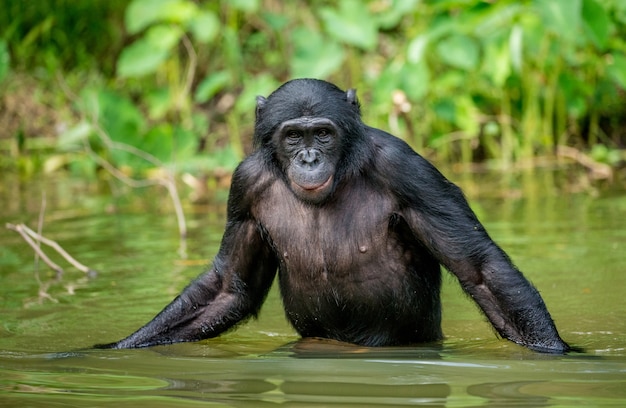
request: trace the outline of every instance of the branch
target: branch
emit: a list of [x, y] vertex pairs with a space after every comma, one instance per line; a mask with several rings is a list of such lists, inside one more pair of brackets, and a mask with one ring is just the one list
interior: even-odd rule
[[[175, 178], [172, 170], [167, 168], [157, 157], [145, 151], [130, 145], [112, 140], [108, 133], [100, 125], [97, 109], [90, 116], [81, 111], [81, 118], [89, 123], [99, 138], [109, 150], [119, 150], [127, 152], [141, 158], [156, 167], [165, 170], [166, 176], [152, 180], [148, 179], [140, 180], [129, 177], [107, 160], [99, 155], [92, 149], [88, 138], [83, 139], [85, 150], [97, 163], [114, 177], [131, 187], [138, 188], [156, 185], [160, 185], [166, 188], [172, 200], [177, 218], [181, 242], [179, 252], [182, 257], [186, 257], [186, 242], [187, 230], [185, 217], [181, 202], [177, 191]], [[184, 36], [183, 41], [190, 58], [190, 64], [185, 87], [185, 93], [189, 92], [192, 85], [197, 63], [197, 56], [189, 39]], [[71, 99], [76, 99], [61, 78], [60, 82], [65, 85], [64, 89]]]
[[98, 272], [86, 266], [79, 262], [68, 253], [56, 242], [47, 238], [40, 234], [32, 230], [24, 224], [18, 225], [30, 236], [40, 242], [53, 248], [58, 253], [66, 260], [77, 269], [85, 273], [91, 277], [95, 277]]
[[613, 180], [613, 169], [608, 164], [597, 162], [593, 158], [574, 148], [566, 146], [557, 146], [557, 156], [562, 157], [569, 158], [577, 162], [587, 168], [591, 171], [591, 176], [596, 179], [606, 179]]
[[195, 50], [191, 41], [187, 35], [183, 35], [182, 40], [184, 46], [187, 52], [189, 59], [189, 64], [182, 95], [177, 102], [180, 109], [180, 99], [188, 95], [191, 91], [192, 86], [194, 81], [197, 64], [197, 54]]
[[95, 277], [98, 272], [80, 263], [68, 253], [56, 242], [47, 238], [31, 229], [24, 224], [13, 224], [7, 223], [5, 228], [18, 232], [27, 243], [32, 247], [39, 257], [55, 271], [59, 277], [63, 274], [63, 269], [58, 265], [49, 259], [49, 258], [33, 240], [34, 239], [42, 243], [51, 247], [73, 266], [86, 274], [90, 277]]
[[[177, 218], [180, 238], [181, 238], [181, 254], [185, 253], [184, 247], [187, 234], [186, 220], [179, 195], [177, 191], [175, 179], [172, 173], [168, 170], [166, 170], [167, 177], [151, 180], [149, 179], [139, 180], [129, 177], [105, 159], [100, 156], [93, 151], [89, 143], [85, 143], [85, 147], [87, 151], [95, 161], [112, 175], [119, 180], [133, 188], [141, 188], [156, 185], [160, 185], [166, 188], [172, 200]], [[118, 149], [122, 146], [126, 146], [123, 150], [137, 155], [157, 165], [157, 166], [165, 169], [165, 166], [150, 154], [121, 143], [115, 143], [109, 147]], [[151, 156], [154, 160], [147, 158]], [[143, 153], [140, 156], [139, 152]]]
[[58, 278], [64, 273], [62, 268], [51, 260], [50, 259], [31, 238], [25, 230], [25, 225], [21, 224], [15, 225], [10, 223], [6, 223], [6, 228], [14, 231], [19, 233], [26, 242], [26, 243], [30, 245], [38, 256], [52, 269], [56, 272]]

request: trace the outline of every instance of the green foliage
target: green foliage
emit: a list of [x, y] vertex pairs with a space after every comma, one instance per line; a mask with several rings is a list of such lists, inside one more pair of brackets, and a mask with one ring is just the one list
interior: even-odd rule
[[149, 126], [141, 112], [128, 98], [106, 90], [85, 90], [81, 96], [81, 105], [90, 121], [82, 121], [62, 135], [58, 142], [59, 149], [67, 151], [76, 151], [85, 143], [89, 143], [90, 149], [104, 155], [116, 168], [131, 169], [136, 171], [147, 170], [155, 167], [172, 165], [176, 163], [191, 160], [196, 155], [197, 141], [195, 133], [179, 125], [174, 125], [164, 122]]
[[330, 7], [322, 7], [319, 12], [327, 33], [338, 41], [369, 51], [373, 50], [376, 46], [378, 38], [378, 27], [376, 21], [361, 1], [357, 0], [342, 0], [339, 4], [337, 9]]
[[114, 57], [121, 46], [122, 18], [128, 0], [94, 0], [86, 1], [64, 0], [28, 1], [0, 0], [0, 37], [7, 41], [12, 56], [17, 68], [30, 70], [44, 68], [40, 73], [53, 74], [55, 70], [91, 69], [96, 67], [106, 73], [112, 73], [115, 62]]
[[[316, 77], [330, 80], [345, 88], [358, 87], [366, 122], [388, 129], [427, 154], [436, 154], [441, 161], [495, 160], [506, 166], [519, 159], [554, 153], [556, 145], [603, 145], [610, 152], [626, 142], [621, 121], [626, 109], [626, 2], [619, 0], [474, 0], [452, 1], [419, 0], [363, 1], [354, 0], [281, 2], [257, 0], [216, 1], [174, 0], [91, 1], [50, 0], [25, 7], [23, 2], [0, 1], [6, 12], [0, 16], [0, 32], [8, 47], [8, 53], [0, 40], [0, 81], [8, 68], [8, 54], [15, 67], [43, 66], [51, 72], [59, 67], [69, 70], [99, 69], [106, 76], [98, 89], [83, 92], [75, 107], [88, 118], [61, 138], [60, 147], [93, 139], [93, 125], [101, 126], [111, 139], [146, 151], [166, 163], [199, 163], [198, 157], [225, 155], [231, 169], [250, 144], [256, 94], [266, 95], [285, 80], [296, 77]], [[150, 166], [123, 152], [109, 153], [110, 158], [120, 165], [143, 169]], [[596, 149], [593, 157], [615, 158]], [[208, 166], [225, 165], [218, 160], [203, 161]]]
[[139, 76], [155, 72], [158, 68], [168, 57], [171, 51], [178, 43], [183, 33], [176, 26], [157, 25], [150, 28], [142, 38], [124, 49], [118, 61], [117, 68], [118, 75], [125, 77]]
[[199, 10], [196, 4], [188, 0], [133, 0], [127, 8], [125, 19], [126, 26], [130, 34], [136, 34], [145, 30], [142, 36], [123, 50], [118, 62], [118, 74], [122, 77], [140, 76], [156, 72], [161, 65], [168, 59], [185, 33], [190, 33], [199, 44], [207, 44], [215, 38], [219, 29], [219, 20], [211, 11]]
[[323, 78], [327, 77], [340, 68], [345, 58], [345, 54], [344, 50], [336, 41], [325, 38], [321, 33], [305, 28], [298, 28], [293, 31], [292, 39], [294, 48], [293, 58], [292, 56], [290, 67], [294, 77], [304, 77]]
[[602, 144], [597, 144], [592, 147], [590, 154], [592, 158], [599, 163], [603, 163], [611, 165], [615, 165], [619, 163], [622, 159], [620, 152], [618, 150], [609, 148]]
[[0, 84], [8, 74], [10, 67], [10, 57], [7, 45], [5, 41], [0, 40]]
[[153, 24], [166, 23], [172, 23], [176, 24], [185, 23], [191, 20], [198, 9], [195, 4], [186, 0], [135, 0], [131, 2], [126, 10], [125, 19], [125, 25], [130, 34], [136, 34]]
[[229, 86], [231, 81], [230, 73], [226, 71], [220, 71], [207, 76], [200, 82], [194, 94], [194, 101], [198, 103], [204, 103], [209, 101], [220, 92], [221, 92]]
[[436, 50], [441, 61], [455, 68], [467, 71], [472, 71], [476, 69], [479, 59], [479, 46], [473, 39], [468, 36], [460, 34], [454, 34], [449, 37], [444, 39], [437, 44]]

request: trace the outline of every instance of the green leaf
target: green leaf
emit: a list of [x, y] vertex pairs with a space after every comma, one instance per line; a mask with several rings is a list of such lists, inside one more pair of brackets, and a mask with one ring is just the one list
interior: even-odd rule
[[614, 1], [613, 8], [614, 15], [616, 21], [622, 23], [622, 24], [626, 24], [626, 2], [622, 1]]
[[122, 77], [133, 77], [145, 75], [156, 71], [158, 68], [168, 57], [172, 48], [178, 43], [183, 33], [178, 27], [169, 25], [159, 25], [151, 27], [147, 32], [145, 36], [139, 39], [134, 43], [124, 48], [118, 60], [117, 65], [118, 75]]
[[607, 67], [607, 71], [609, 75], [621, 88], [626, 90], [626, 56], [622, 54], [613, 53], [612, 58], [612, 64]]
[[581, 22], [581, 18], [582, 0], [535, 0], [533, 4], [539, 12], [542, 17], [545, 29], [553, 32], [561, 37], [565, 37], [572, 39], [579, 35], [579, 31]]
[[341, 46], [334, 41], [324, 38], [320, 33], [303, 28], [298, 28], [293, 31], [291, 38], [295, 48], [292, 59], [290, 62], [291, 76], [298, 77], [325, 78], [339, 69], [344, 59], [344, 52]]
[[396, 27], [404, 16], [415, 11], [415, 7], [421, 0], [392, 0], [390, 1], [380, 2], [382, 9], [375, 14], [379, 26], [385, 29], [390, 29]]
[[482, 70], [496, 87], [501, 88], [511, 73], [511, 53], [507, 42], [502, 42], [498, 43], [494, 42], [489, 42], [485, 47], [485, 55], [483, 59]]
[[125, 21], [126, 27], [130, 34], [135, 34], [152, 24], [163, 22], [184, 23], [190, 20], [199, 12], [196, 4], [189, 0], [133, 0], [127, 8], [125, 16]]
[[445, 122], [452, 123], [455, 121], [456, 109], [455, 105], [456, 105], [455, 101], [449, 97], [445, 97], [435, 101], [433, 104], [432, 108], [437, 118]]
[[421, 34], [412, 39], [407, 48], [407, 60], [412, 63], [417, 63], [421, 61], [427, 47], [429, 40], [429, 36], [425, 34]]
[[137, 147], [146, 127], [145, 121], [141, 112], [129, 98], [120, 95], [109, 91], [101, 90], [96, 92], [98, 114], [97, 116], [103, 129], [112, 140], [121, 142], [132, 145]]
[[155, 72], [162, 62], [166, 60], [169, 54], [169, 50], [164, 50], [151, 44], [143, 39], [141, 39], [125, 48], [122, 52], [117, 63], [117, 71], [119, 76], [124, 77], [136, 77]]
[[[189, 129], [186, 129], [180, 126], [175, 126], [173, 134], [173, 144], [172, 161], [185, 161], [190, 159], [195, 156], [198, 148], [198, 134]], [[206, 132], [206, 128], [202, 130]]]
[[7, 44], [4, 40], [0, 40], [0, 83], [6, 77], [9, 71], [10, 67], [10, 56]]
[[604, 49], [611, 29], [611, 21], [604, 7], [595, 0], [583, 0], [582, 9], [582, 14], [584, 23], [584, 27], [587, 34], [596, 46], [601, 49]]
[[[143, 151], [152, 155], [164, 163], [171, 161], [173, 152], [173, 130], [171, 125], [166, 123], [162, 123], [150, 129], [141, 139], [137, 147]], [[137, 160], [133, 159], [136, 164], [140, 164], [145, 161], [137, 156]], [[147, 163], [143, 164], [153, 168], [153, 164], [145, 162]]]
[[228, 3], [229, 6], [244, 12], [249, 13], [256, 13], [259, 8], [259, 0], [230, 0]]
[[617, 165], [621, 160], [621, 155], [619, 150], [613, 149], [606, 146], [602, 144], [595, 144], [591, 149], [590, 155], [595, 161], [612, 165]]
[[473, 34], [485, 40], [491, 40], [497, 33], [508, 30], [519, 18], [524, 16], [525, 6], [519, 2], [513, 2], [513, 4], [506, 4], [509, 2], [495, 2], [486, 7], [484, 14], [474, 23], [470, 25]]
[[261, 14], [263, 19], [273, 30], [278, 31], [285, 29], [290, 22], [290, 18], [282, 14], [275, 13], [269, 12], [265, 12]]
[[169, 87], [161, 87], [160, 88], [156, 88], [149, 91], [146, 96], [146, 102], [148, 106], [149, 117], [152, 119], [159, 119], [163, 118], [172, 107], [173, 103], [171, 92]]
[[[88, 155], [80, 155], [74, 154], [72, 155], [65, 155], [68, 159], [67, 163], [70, 173], [83, 179], [88, 178], [95, 178], [97, 175], [98, 166], [96, 161]], [[46, 165], [51, 166], [47, 162]]]
[[268, 74], [259, 74], [261, 75], [246, 77], [243, 90], [236, 102], [235, 107], [236, 111], [240, 113], [250, 113], [254, 112], [256, 105], [256, 96], [260, 95], [267, 96], [274, 90], [277, 88], [278, 84], [274, 78]]
[[365, 50], [372, 50], [376, 47], [378, 38], [378, 29], [376, 20], [363, 5], [363, 3], [357, 0], [344, 0], [339, 3], [339, 10], [328, 7], [320, 9], [320, 15], [324, 23], [325, 29], [332, 37], [341, 42], [358, 47]]
[[522, 71], [523, 59], [523, 30], [520, 25], [516, 25], [512, 28], [509, 39], [509, 44], [511, 64], [512, 68], [518, 73]]
[[226, 71], [221, 71], [212, 74], [203, 79], [196, 89], [194, 96], [194, 100], [199, 103], [203, 103], [209, 100], [230, 83], [231, 79], [230, 73]]
[[213, 40], [218, 34], [220, 26], [220, 21], [214, 13], [207, 11], [201, 11], [190, 20], [188, 24], [189, 29], [197, 41], [202, 44], [206, 44]]
[[455, 98], [455, 122], [457, 126], [469, 136], [473, 136], [479, 134], [480, 122], [478, 118], [479, 114], [479, 110], [467, 93], [461, 97]]
[[402, 70], [403, 62], [402, 64], [391, 61], [382, 71], [380, 74], [371, 85], [372, 99], [371, 103], [368, 109], [377, 110], [382, 114], [386, 116], [388, 115], [389, 103], [392, 98], [393, 92], [401, 87], [400, 82], [400, 71]]
[[408, 63], [403, 66], [401, 74], [401, 78], [402, 88], [410, 100], [415, 102], [420, 100], [428, 93], [430, 82], [430, 72], [425, 61], [415, 64]]
[[91, 124], [85, 121], [82, 121], [77, 124], [60, 135], [57, 141], [57, 148], [61, 151], [68, 151], [76, 149], [82, 146], [82, 142], [90, 136], [93, 132], [93, 128]]
[[436, 48], [438, 54], [442, 61], [454, 67], [468, 71], [474, 70], [477, 66], [479, 59], [479, 46], [475, 40], [465, 35], [459, 34], [455, 34], [438, 43]]

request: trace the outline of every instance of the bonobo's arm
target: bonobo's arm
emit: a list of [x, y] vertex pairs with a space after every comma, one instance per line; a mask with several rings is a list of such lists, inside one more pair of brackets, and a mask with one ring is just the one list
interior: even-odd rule
[[182, 342], [196, 341], [217, 336], [248, 317], [256, 315], [267, 294], [276, 273], [278, 263], [260, 228], [254, 220], [250, 219], [248, 209], [255, 197], [247, 188], [247, 178], [241, 176], [241, 172], [236, 172], [233, 177], [228, 207], [228, 221], [219, 251], [211, 268], [186, 287], [181, 294], [177, 297], [147, 324], [126, 338], [114, 343], [94, 346], [98, 348], [135, 348]]
[[257, 313], [270, 287], [277, 268], [277, 264], [268, 246], [263, 240], [256, 226], [251, 222], [230, 224], [225, 233], [220, 250], [211, 269], [201, 275], [155, 317], [147, 324], [123, 340], [113, 343], [94, 346], [98, 348], [138, 348], [171, 343], [195, 341], [217, 336], [248, 317]]
[[401, 201], [403, 208], [402, 215], [418, 241], [423, 245], [450, 271], [457, 276], [463, 288], [477, 303], [500, 335], [514, 342], [537, 351], [557, 353], [563, 353], [572, 349], [560, 337], [549, 313], [538, 292], [512, 263], [509, 258], [491, 239], [470, 208], [460, 189], [446, 179], [429, 163], [402, 142], [389, 139], [381, 133], [376, 137], [388, 139], [385, 143], [378, 142], [384, 147], [380, 156], [389, 182]]

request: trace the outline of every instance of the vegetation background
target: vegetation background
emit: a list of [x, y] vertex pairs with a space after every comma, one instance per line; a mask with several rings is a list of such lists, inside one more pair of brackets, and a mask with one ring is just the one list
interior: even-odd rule
[[504, 169], [548, 161], [574, 160], [605, 178], [624, 163], [626, 136], [626, 2], [619, 0], [370, 0], [310, 1], [248, 0], [60, 0], [32, 1], [0, 0], [0, 170], [32, 175], [42, 172], [67, 172], [94, 177], [103, 169], [138, 178], [158, 177], [164, 168], [175, 174], [213, 175], [228, 174], [251, 147], [255, 95], [267, 95], [285, 80], [298, 77], [315, 77], [358, 89], [366, 123], [392, 132], [438, 163], [476, 163]]

